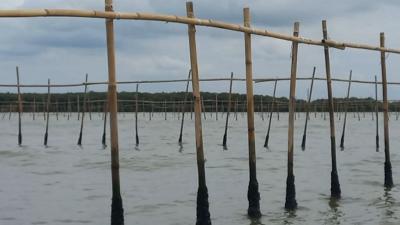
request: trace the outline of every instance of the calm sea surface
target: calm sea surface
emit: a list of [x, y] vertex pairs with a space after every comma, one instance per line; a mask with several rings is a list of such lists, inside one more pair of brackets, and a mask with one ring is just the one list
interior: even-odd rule
[[[237, 122], [232, 115], [228, 135], [228, 150], [221, 146], [225, 121], [221, 112], [217, 122], [214, 114], [207, 114], [207, 120], [203, 120], [204, 147], [206, 160], [206, 172], [212, 221], [214, 225], [305, 224], [400, 224], [400, 184], [400, 124], [393, 113], [390, 122], [390, 146], [395, 188], [385, 192], [383, 185], [384, 176], [383, 127], [380, 119], [381, 150], [377, 153], [375, 147], [375, 123], [368, 112], [360, 121], [349, 113], [344, 151], [337, 150], [338, 172], [342, 190], [342, 200], [330, 203], [330, 173], [331, 169], [329, 127], [329, 120], [324, 120], [319, 113], [316, 118], [311, 114], [305, 152], [300, 147], [305, 117], [303, 113], [296, 119], [294, 168], [296, 179], [298, 210], [289, 213], [284, 210], [287, 149], [287, 114], [281, 113], [279, 122], [274, 114], [268, 150], [263, 146], [267, 123], [257, 113], [256, 123], [257, 174], [260, 188], [262, 217], [258, 222], [247, 219], [248, 152], [246, 115], [239, 113]], [[49, 147], [42, 146], [45, 127], [43, 116], [38, 114], [34, 122], [30, 113], [23, 115], [23, 146], [17, 146], [17, 114], [8, 121], [8, 115], [0, 115], [0, 225], [50, 224], [110, 224], [111, 189], [110, 150], [102, 148], [101, 139], [103, 122], [100, 114], [92, 114], [92, 121], [86, 114], [82, 147], [77, 146], [80, 122], [75, 113], [69, 121], [61, 113], [58, 122], [53, 114], [50, 119]], [[155, 114], [150, 122], [148, 114], [139, 113], [139, 125], [140, 147], [134, 148], [134, 114], [119, 114], [119, 131], [121, 190], [124, 204], [125, 224], [150, 225], [158, 224], [169, 225], [182, 225], [195, 224], [197, 176], [193, 121], [187, 113], [182, 148], [177, 144], [180, 124], [177, 114], [169, 114], [166, 122], [163, 114]], [[343, 121], [336, 117], [336, 132], [338, 147]]]

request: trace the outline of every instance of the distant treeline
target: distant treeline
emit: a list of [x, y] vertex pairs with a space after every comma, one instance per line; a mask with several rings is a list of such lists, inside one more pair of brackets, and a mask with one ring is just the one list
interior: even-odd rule
[[[139, 111], [169, 112], [174, 111], [181, 111], [186, 92], [168, 92], [154, 93], [138, 92]], [[51, 111], [78, 111], [83, 109], [84, 93], [51, 93]], [[375, 111], [376, 101], [372, 98], [357, 98], [353, 97], [347, 100], [344, 98], [334, 98], [334, 103], [335, 111]], [[216, 107], [218, 107], [218, 111], [223, 112], [227, 111], [229, 93], [218, 93], [202, 92], [201, 94], [204, 104], [205, 111], [212, 112], [216, 111]], [[46, 103], [47, 94], [41, 93], [22, 93], [23, 108], [25, 112], [34, 111], [43, 111]], [[107, 92], [87, 92], [87, 110], [98, 112], [104, 111], [104, 103], [107, 97]], [[135, 106], [136, 92], [118, 92], [119, 106], [119, 111], [124, 112], [135, 111]], [[13, 93], [0, 93], [0, 99], [1, 111], [16, 111], [17, 105], [17, 94]], [[254, 95], [255, 111], [270, 111], [273, 100], [272, 96], [264, 95]], [[232, 94], [231, 111], [246, 111], [246, 94]], [[327, 99], [317, 99], [312, 101], [309, 107], [310, 111], [328, 111]], [[282, 112], [288, 111], [288, 98], [284, 97], [279, 97], [274, 100], [274, 111], [278, 110]], [[305, 100], [299, 99], [296, 105], [296, 111], [305, 111], [307, 105]], [[389, 105], [389, 111], [400, 111], [400, 102], [391, 102]], [[190, 112], [191, 106], [192, 96], [189, 92], [186, 104], [186, 110]], [[378, 101], [378, 109], [382, 111], [382, 103]], [[78, 105], [78, 98], [79, 100], [79, 108]]]

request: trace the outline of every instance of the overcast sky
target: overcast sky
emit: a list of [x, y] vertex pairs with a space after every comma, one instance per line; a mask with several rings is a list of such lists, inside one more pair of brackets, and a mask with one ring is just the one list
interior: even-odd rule
[[[55, 18], [27, 18], [8, 19], [0, 18], [0, 53], [1, 83], [15, 83], [15, 66], [19, 64], [20, 70], [21, 82], [27, 84], [45, 84], [49, 77], [53, 83], [70, 83], [83, 82], [85, 73], [89, 73], [89, 81], [105, 81], [107, 77], [105, 27], [103, 19]], [[300, 21], [300, 35], [307, 38], [322, 39], [321, 20], [326, 19], [328, 23], [328, 34], [333, 40], [379, 45], [379, 32], [385, 32], [387, 47], [400, 48], [399, 16], [400, 1], [392, 0], [379, 1], [373, 0], [322, 0], [318, 1], [310, 0], [297, 1], [293, 0], [250, 0], [246, 1], [230, 0], [194, 0], [195, 15], [200, 18], [208, 18], [233, 23], [242, 23], [242, 7], [250, 7], [253, 26], [291, 35], [294, 21]], [[115, 21], [117, 56], [117, 79], [121, 81], [133, 80], [180, 79], [186, 78], [190, 66], [187, 33], [187, 25], [144, 21]], [[242, 33], [220, 30], [213, 28], [197, 27], [197, 43], [200, 78], [228, 77], [231, 71], [238, 77], [244, 78], [245, 71], [244, 58], [244, 42]], [[252, 36], [253, 58], [253, 78], [289, 77], [290, 67], [290, 42], [263, 37]], [[363, 50], [348, 49], [344, 51], [331, 49], [331, 65], [333, 78], [347, 78], [350, 70], [353, 69], [353, 79], [372, 80], [376, 74], [380, 81], [380, 53]], [[186, 16], [184, 0], [114, 0], [116, 11], [127, 12], [150, 12]], [[0, 5], [1, 9], [32, 8], [63, 8], [104, 10], [104, 0], [1, 0]], [[298, 77], [310, 77], [313, 66], [317, 66], [317, 77], [325, 77], [323, 48], [314, 46], [300, 45], [299, 49], [298, 70]], [[141, 86], [141, 90], [154, 92], [169, 91], [183, 91], [185, 84], [146, 84]], [[388, 81], [400, 81], [396, 72], [400, 69], [397, 55], [389, 53], [387, 63]], [[352, 86], [352, 96], [374, 97], [374, 86], [362, 84]], [[228, 82], [201, 83], [202, 91], [228, 91]], [[272, 94], [273, 83], [255, 84], [255, 94]], [[326, 83], [320, 81], [315, 83], [314, 98], [326, 96]], [[297, 87], [297, 98], [304, 98], [310, 81], [299, 81]], [[346, 83], [336, 83], [333, 88], [334, 96], [341, 97], [345, 95]], [[288, 82], [280, 82], [276, 93], [280, 96], [288, 96]], [[389, 99], [400, 99], [400, 86], [389, 87]], [[242, 81], [234, 85], [234, 91], [244, 93], [246, 87]], [[134, 85], [119, 86], [119, 90], [134, 91]], [[105, 85], [89, 88], [95, 91], [105, 91]], [[71, 91], [80, 91], [82, 88], [58, 89], [59, 92]], [[44, 89], [23, 89], [24, 92], [32, 91], [45, 92]], [[2, 91], [15, 91], [4, 87]]]

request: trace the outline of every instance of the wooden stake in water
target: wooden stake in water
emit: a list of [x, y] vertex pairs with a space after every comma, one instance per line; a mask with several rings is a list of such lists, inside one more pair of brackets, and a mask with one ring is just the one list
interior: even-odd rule
[[[205, 163], [203, 145], [202, 129], [201, 120], [201, 101], [200, 94], [199, 77], [197, 60], [196, 39], [195, 34], [196, 30], [194, 25], [188, 25], [189, 46], [190, 52], [190, 58], [192, 74], [192, 85], [194, 101], [195, 119], [195, 128], [196, 150], [197, 161], [198, 177], [197, 207], [196, 219], [196, 225], [211, 225], [210, 213], [209, 213], [208, 190], [206, 184]], [[187, 16], [190, 18], [194, 18], [193, 5], [191, 1], [186, 3]]]
[[19, 70], [19, 69], [20, 68], [16, 67], [17, 84], [18, 98], [18, 145], [21, 145], [22, 143], [22, 130], [21, 125], [22, 127], [21, 116], [23, 108], [22, 105], [22, 100], [20, 90]]
[[[248, 212], [248, 216], [253, 218], [257, 218], [261, 217], [259, 199], [260, 201], [260, 195], [258, 189], [258, 182], [256, 176], [256, 159], [255, 142], [254, 119], [254, 105], [253, 86], [252, 63], [251, 35], [250, 33], [249, 33], [244, 33], [245, 49], [246, 80], [247, 113], [248, 133], [249, 161], [249, 171], [250, 179], [248, 187], [248, 191], [247, 195], [249, 203]], [[244, 18], [244, 27], [250, 27], [250, 12], [249, 8], [244, 8], [243, 12]]]
[[[287, 170], [286, 191], [286, 195], [285, 208], [289, 210], [293, 210], [293, 209], [297, 208], [296, 196], [295, 185], [295, 180], [293, 168], [294, 160], [293, 154], [294, 148], [293, 144], [294, 128], [294, 119], [296, 104], [296, 87], [297, 65], [298, 42], [292, 42], [292, 54], [291, 71], [289, 103], [289, 110], [288, 133], [288, 155]], [[293, 36], [298, 37], [299, 35], [299, 24], [297, 21], [294, 25], [294, 29]]]
[[[332, 167], [331, 176], [331, 198], [341, 198], [341, 192], [339, 180], [337, 171], [336, 158], [336, 150], [335, 131], [335, 127], [333, 109], [333, 100], [332, 93], [331, 78], [331, 74], [329, 54], [329, 49], [328, 45], [324, 45], [325, 64], [326, 70], [326, 76], [328, 96], [328, 101], [330, 125], [331, 152]], [[324, 19], [322, 22], [323, 37], [323, 41], [327, 41], [328, 37], [326, 21]]]
[[[384, 140], [385, 154], [384, 173], [385, 177], [384, 182], [384, 187], [389, 188], [393, 187], [392, 168], [390, 159], [389, 140], [389, 129], [388, 120], [389, 122], [388, 113], [389, 107], [388, 103], [387, 94], [387, 89], [386, 66], [386, 61], [385, 52], [381, 51], [381, 68], [382, 76], [383, 104], [384, 126]], [[384, 48], [385, 46], [385, 40], [384, 33], [380, 33], [380, 47]]]
[[273, 96], [270, 108], [270, 114], [269, 119], [267, 132], [264, 144], [265, 149], [266, 148], [268, 148], [268, 146], [270, 134], [271, 125], [273, 112], [274, 110], [275, 98], [276, 92], [277, 80], [275, 80], [274, 83]]
[[206, 109], [204, 104], [204, 100], [201, 96], [201, 103], [202, 107], [201, 107], [203, 111], [204, 120], [206, 120]]
[[311, 83], [310, 88], [310, 90], [308, 94], [308, 98], [307, 102], [305, 106], [306, 112], [305, 123], [303, 135], [301, 146], [301, 147], [303, 151], [305, 150], [306, 140], [307, 127], [308, 125], [310, 106], [312, 94], [313, 88], [314, 80], [316, 69], [316, 67], [314, 67], [313, 70]]
[[227, 133], [228, 127], [229, 117], [231, 110], [231, 95], [232, 91], [233, 75], [233, 71], [231, 74], [230, 85], [228, 99], [228, 105], [226, 119], [224, 134], [223, 139], [223, 146], [226, 150], [227, 146]]
[[[120, 191], [119, 161], [118, 133], [117, 106], [117, 90], [116, 79], [115, 56], [114, 33], [114, 28], [113, 19], [106, 19], [106, 29], [107, 45], [108, 67], [108, 100], [110, 116], [110, 126], [111, 148], [111, 160], [112, 182], [112, 195], [111, 218], [111, 225], [124, 225], [123, 206]], [[105, 0], [105, 11], [113, 12], [112, 0]]]
[[378, 91], [377, 76], [375, 76], [375, 108], [376, 130], [376, 151], [379, 151], [379, 123], [378, 119], [379, 121], [378, 114]]
[[139, 144], [138, 127], [138, 92], [139, 84], [136, 85], [135, 106], [136, 106], [135, 109], [135, 134], [136, 146], [140, 145]]
[[[340, 147], [343, 151], [344, 147], [344, 140], [345, 130], [347, 118], [347, 105], [346, 103], [345, 107], [343, 127], [341, 139], [340, 143]], [[349, 98], [351, 85], [352, 74], [352, 70], [350, 71], [348, 87], [347, 91], [346, 102], [347, 103], [349, 102]]]
[[186, 107], [186, 103], [188, 95], [189, 82], [191, 77], [191, 71], [190, 69], [188, 76], [187, 84], [186, 85], [184, 101], [182, 105], [182, 116], [181, 120], [180, 133], [178, 141], [179, 144], [182, 144], [182, 140], [183, 130], [184, 122]]
[[84, 120], [85, 113], [86, 109], [87, 93], [87, 86], [88, 78], [88, 74], [86, 74], [85, 84], [84, 95], [83, 108], [82, 110], [81, 123], [79, 137], [77, 144], [80, 146], [82, 145], [82, 136]]
[[102, 144], [104, 148], [107, 146], [106, 143], [106, 129], [107, 119], [108, 107], [107, 100], [105, 100], [104, 103], [104, 108], [103, 127]]
[[46, 126], [44, 138], [44, 145], [47, 146], [48, 140], [48, 135], [49, 119], [50, 103], [51, 98], [50, 93], [50, 79], [48, 79], [48, 92], [47, 97], [46, 112], [47, 112], [46, 119], [47, 117], [46, 122]]

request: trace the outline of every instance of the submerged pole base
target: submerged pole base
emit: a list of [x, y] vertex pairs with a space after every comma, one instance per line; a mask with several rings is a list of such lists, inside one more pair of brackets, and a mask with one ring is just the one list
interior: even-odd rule
[[340, 144], [340, 148], [343, 152], [344, 148], [344, 135], [342, 135], [341, 138]]
[[392, 188], [393, 186], [392, 169], [391, 163], [392, 162], [388, 161], [384, 163], [384, 176], [385, 174], [384, 180], [385, 178], [384, 182], [384, 186], [387, 188]]
[[18, 139], [18, 145], [21, 145], [22, 143], [22, 136], [19, 132]]
[[197, 215], [196, 221], [196, 225], [211, 225], [210, 213], [209, 212], [208, 192], [208, 190], [206, 186], [199, 186], [197, 194], [197, 206], [196, 213], [197, 211], [196, 217]]
[[260, 218], [261, 216], [259, 200], [260, 200], [260, 195], [258, 189], [258, 184], [257, 180], [255, 180], [249, 182], [248, 190], [248, 194], [247, 195], [249, 203], [248, 212], [248, 216], [251, 218]]
[[44, 140], [44, 145], [47, 146], [48, 138], [48, 133], [45, 133]]
[[331, 197], [333, 198], [340, 199], [341, 197], [341, 190], [338, 175], [336, 170], [332, 170], [334, 171], [331, 171]]
[[225, 133], [223, 137], [223, 144], [221, 144], [225, 147], [228, 147], [226, 146], [227, 138], [227, 134]]
[[295, 187], [295, 178], [293, 174], [288, 174], [286, 184], [286, 194], [285, 209], [289, 210], [293, 210], [297, 208], [296, 194]]
[[265, 140], [264, 147], [267, 148], [268, 148], [269, 136], [269, 134], [267, 134]]
[[379, 150], [379, 135], [376, 135], [376, 149], [378, 153]]
[[140, 145], [139, 144], [139, 138], [137, 134], [136, 136], [136, 146]]
[[302, 142], [301, 147], [304, 152], [305, 149], [306, 139], [306, 135], [303, 134]]
[[122, 203], [122, 199], [120, 196], [116, 197], [113, 196], [112, 198], [111, 213], [111, 225], [123, 225], [124, 223], [123, 207]]
[[80, 133], [79, 136], [78, 140], [77, 145], [81, 146], [82, 144], [82, 133]]

